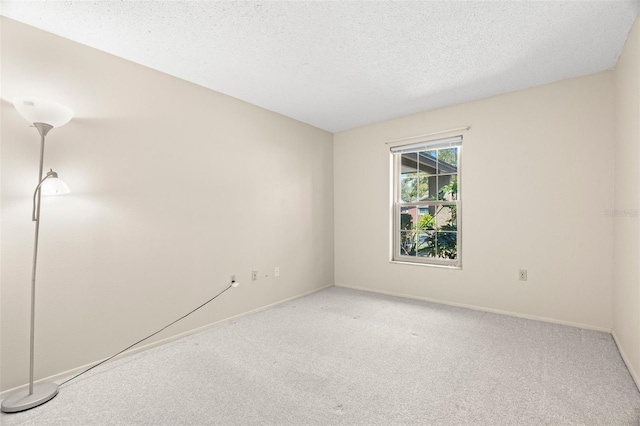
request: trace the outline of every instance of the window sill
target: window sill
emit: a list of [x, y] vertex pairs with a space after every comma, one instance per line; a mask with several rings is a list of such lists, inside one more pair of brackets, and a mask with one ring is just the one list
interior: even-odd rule
[[439, 264], [431, 263], [413, 262], [405, 261], [391, 260], [388, 262], [395, 264], [407, 265], [427, 267], [432, 267], [444, 269], [455, 270], [462, 270], [462, 265], [453, 265]]

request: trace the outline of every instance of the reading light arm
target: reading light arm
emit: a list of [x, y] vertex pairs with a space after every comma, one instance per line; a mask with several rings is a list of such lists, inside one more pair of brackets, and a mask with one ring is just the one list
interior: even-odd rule
[[39, 221], [40, 213], [40, 199], [41, 201], [40, 193], [40, 189], [45, 180], [52, 178], [58, 178], [57, 173], [51, 169], [47, 173], [45, 177], [41, 179], [34, 192], [33, 199], [32, 221]]

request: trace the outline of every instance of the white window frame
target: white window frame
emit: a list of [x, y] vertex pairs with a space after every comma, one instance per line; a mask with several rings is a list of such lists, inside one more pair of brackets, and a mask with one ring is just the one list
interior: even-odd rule
[[[462, 135], [458, 136], [391, 147], [391, 169], [392, 173], [391, 186], [392, 202], [391, 235], [391, 262], [445, 267], [462, 269], [462, 139]], [[458, 186], [457, 199], [452, 201], [434, 200], [426, 200], [414, 202], [405, 202], [401, 200], [401, 188], [400, 175], [402, 154], [438, 149], [453, 148], [458, 148], [457, 178]], [[400, 245], [401, 208], [406, 207], [419, 207], [438, 206], [441, 205], [456, 205], [456, 259], [447, 259], [417, 256], [409, 256], [401, 254]]]

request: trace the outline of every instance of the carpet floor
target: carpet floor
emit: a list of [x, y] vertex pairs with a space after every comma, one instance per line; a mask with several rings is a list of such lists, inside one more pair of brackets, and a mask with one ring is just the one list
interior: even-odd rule
[[1, 414], [0, 423], [7, 425], [384, 425], [401, 424], [440, 425], [640, 425], [640, 396], [610, 334], [430, 303], [334, 287], [104, 365], [61, 387], [59, 395], [46, 404], [23, 413]]

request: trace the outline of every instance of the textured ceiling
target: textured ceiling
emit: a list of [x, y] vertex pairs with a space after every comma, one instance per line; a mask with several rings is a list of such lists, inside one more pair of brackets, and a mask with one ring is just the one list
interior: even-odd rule
[[0, 13], [8, 17], [280, 113], [332, 132], [339, 131], [370, 123], [613, 68], [640, 8], [640, 1], [307, 1], [2, 1]]

